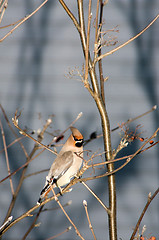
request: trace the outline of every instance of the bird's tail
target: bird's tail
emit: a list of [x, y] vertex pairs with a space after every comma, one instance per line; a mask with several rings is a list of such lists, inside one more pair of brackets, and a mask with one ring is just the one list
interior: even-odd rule
[[54, 178], [51, 178], [49, 181], [48, 179], [45, 185], [40, 194], [40, 197], [38, 201], [37, 202], [38, 205], [40, 205], [42, 201], [48, 194], [51, 190], [51, 186], [49, 185], [52, 185], [58, 181]]
[[47, 183], [42, 190], [40, 194], [39, 200], [37, 202], [38, 205], [40, 205], [42, 201], [45, 197], [45, 195], [46, 197], [49, 192], [50, 192], [51, 188], [49, 183]]

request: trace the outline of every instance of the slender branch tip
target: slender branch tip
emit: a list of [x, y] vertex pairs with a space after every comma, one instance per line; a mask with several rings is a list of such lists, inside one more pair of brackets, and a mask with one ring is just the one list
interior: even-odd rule
[[152, 109], [155, 110], [156, 110], [158, 106], [156, 105], [154, 105]]
[[87, 201], [85, 200], [83, 200], [83, 204], [85, 208], [87, 205]]

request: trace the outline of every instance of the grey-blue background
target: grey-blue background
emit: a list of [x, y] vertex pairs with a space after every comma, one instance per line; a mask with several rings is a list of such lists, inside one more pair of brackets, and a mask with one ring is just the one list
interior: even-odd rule
[[[58, 1], [49, 1], [38, 13], [20, 27], [10, 36], [0, 44], [0, 100], [10, 120], [13, 116], [16, 108], [23, 109], [19, 124], [35, 129], [41, 127], [43, 123], [38, 118], [38, 112], [42, 114], [43, 121], [54, 113], [52, 130], [59, 129], [64, 130], [75, 118], [79, 112], [83, 111], [83, 116], [76, 125], [87, 140], [90, 133], [95, 130], [101, 133], [100, 119], [95, 104], [81, 82], [68, 79], [64, 76], [71, 69], [82, 66], [83, 58], [78, 34], [67, 16]], [[159, 83], [158, 79], [159, 75], [159, 35], [158, 20], [146, 33], [134, 42], [110, 56], [103, 61], [104, 76], [109, 76], [109, 81], [105, 84], [106, 90], [106, 99], [108, 111], [112, 128], [131, 117], [136, 116], [150, 109], [153, 105], [158, 104]], [[130, 163], [126, 168], [116, 174], [117, 192], [118, 237], [122, 239], [129, 239], [140, 213], [146, 202], [148, 193], [155, 191], [158, 186], [158, 150], [156, 146]], [[104, 11], [105, 29], [111, 29], [118, 25], [119, 33], [115, 34], [120, 44], [132, 37], [147, 25], [156, 15], [159, 9], [159, 2], [155, 0], [118, 1], [113, 0], [108, 3]], [[84, 199], [88, 201], [88, 208], [97, 239], [108, 239], [107, 217], [105, 211], [83, 186], [77, 184], [71, 193], [64, 196], [60, 199], [63, 204], [72, 199], [72, 205], [66, 208], [67, 211], [76, 224], [85, 239], [92, 239], [82, 203]], [[27, 239], [45, 239], [62, 231], [70, 225], [60, 209], [55, 211], [42, 213], [38, 221], [42, 225], [32, 231]], [[16, 203], [13, 213], [14, 218], [31, 208], [36, 202], [45, 179], [45, 173], [25, 180]], [[41, 1], [37, 0], [13, 0], [10, 1], [1, 25], [5, 25], [17, 20], [33, 11]], [[158, 198], [156, 198], [149, 208], [142, 222], [141, 227], [145, 224], [147, 228], [146, 235], [153, 233], [159, 239], [158, 228], [159, 224], [158, 207]], [[137, 124], [142, 124], [143, 137], [149, 137], [158, 126], [158, 109], [157, 111], [135, 122], [131, 125], [134, 130]], [[9, 179], [0, 185], [1, 192], [0, 203], [0, 223], [2, 223], [11, 200]], [[49, 168], [54, 158], [52, 154], [46, 151], [41, 156], [30, 164], [27, 173]], [[32, 218], [26, 218], [6, 233], [4, 239], [21, 239], [31, 223]], [[17, 144], [8, 150], [11, 169], [13, 171], [25, 162], [24, 155]], [[89, 186], [94, 190], [103, 201], [108, 201], [105, 187], [106, 179], [99, 180], [88, 182]], [[0, 179], [7, 175], [7, 168], [4, 154], [0, 154]], [[86, 149], [98, 150], [102, 151], [102, 140], [97, 140], [88, 145]], [[13, 139], [5, 121], [2, 117], [7, 145], [13, 140]], [[63, 235], [58, 239], [79, 239], [75, 232], [71, 231]], [[114, 149], [119, 142], [120, 136], [115, 131], [112, 135], [112, 144]], [[131, 147], [126, 149], [124, 155], [134, 151], [141, 145], [137, 140]], [[34, 143], [30, 140], [25, 140], [25, 146], [30, 152]], [[69, 1], [69, 5], [76, 16], [76, 1]], [[14, 176], [14, 188], [18, 184], [19, 174]], [[9, 30], [0, 29], [1, 38]], [[57, 207], [56, 203], [50, 202], [47, 207]], [[95, 17], [95, 2], [93, 8], [93, 20]], [[49, 141], [46, 135], [45, 144]], [[2, 138], [0, 142], [2, 150]], [[87, 7], [87, 1], [84, 6]], [[104, 51], [108, 51], [107, 47]]]

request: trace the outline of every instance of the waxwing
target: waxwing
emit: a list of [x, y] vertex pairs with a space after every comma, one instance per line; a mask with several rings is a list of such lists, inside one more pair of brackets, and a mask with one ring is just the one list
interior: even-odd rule
[[69, 183], [72, 178], [76, 175], [80, 168], [82, 164], [83, 160], [83, 137], [81, 133], [74, 127], [70, 127], [72, 133], [69, 137], [56, 158], [53, 163], [46, 178], [46, 181], [44, 187], [40, 193], [40, 197], [37, 203], [38, 204], [40, 204], [50, 191], [51, 189], [50, 185], [51, 183], [53, 187], [59, 187], [59, 188]]

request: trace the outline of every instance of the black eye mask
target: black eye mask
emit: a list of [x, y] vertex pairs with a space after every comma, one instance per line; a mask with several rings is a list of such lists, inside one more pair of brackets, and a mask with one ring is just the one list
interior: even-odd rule
[[75, 141], [75, 146], [77, 147], [81, 147], [82, 146], [84, 142], [83, 139], [78, 139], [73, 136], [73, 137]]
[[77, 147], [81, 147], [83, 144], [83, 139], [81, 140], [76, 141], [75, 146]]

